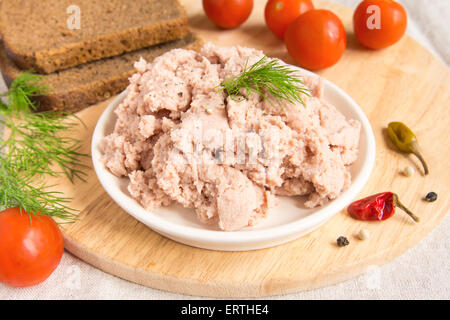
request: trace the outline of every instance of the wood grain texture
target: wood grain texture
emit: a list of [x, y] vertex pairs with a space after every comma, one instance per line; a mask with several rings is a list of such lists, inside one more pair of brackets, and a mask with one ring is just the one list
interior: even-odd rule
[[[269, 249], [246, 252], [218, 252], [189, 247], [167, 239], [154, 232], [124, 212], [105, 194], [92, 169], [87, 183], [78, 182], [74, 185], [62, 180], [59, 189], [74, 197], [72, 205], [80, 210], [79, 221], [64, 227], [65, 248], [87, 262], [111, 274], [150, 287], [186, 294], [219, 297], [255, 297], [288, 293], [330, 285], [359, 275], [370, 265], [380, 265], [394, 258], [414, 245], [432, 230], [449, 210], [448, 190], [450, 178], [449, 164], [450, 126], [449, 110], [450, 74], [445, 65], [410, 37], [405, 37], [393, 47], [377, 52], [364, 49], [358, 45], [352, 33], [351, 21], [352, 9], [317, 1], [316, 7], [331, 8], [343, 21], [348, 31], [348, 49], [340, 62], [333, 67], [318, 73], [348, 92], [364, 110], [374, 129], [377, 145], [377, 156], [375, 168], [369, 181], [361, 193], [360, 197], [383, 191], [396, 191], [405, 203], [423, 219], [416, 225], [407, 215], [400, 212], [386, 222], [362, 222], [351, 219], [343, 210], [316, 231], [295, 241]], [[244, 45], [262, 49], [269, 55], [281, 58], [291, 63], [282, 43], [265, 28], [262, 11], [265, 1], [255, 1], [255, 9], [250, 19], [241, 28], [227, 31], [219, 30], [205, 18], [201, 9], [201, 0], [183, 1], [188, 11], [192, 29], [208, 40], [225, 45]], [[394, 151], [386, 141], [383, 131], [389, 121], [403, 121], [415, 131], [430, 167], [430, 175], [425, 177], [420, 174], [421, 169], [416, 159]], [[86, 153], [90, 147], [90, 138], [98, 117], [107, 105], [108, 101], [85, 110], [79, 114], [88, 127], [75, 133], [85, 141]], [[416, 174], [409, 179], [398, 172], [408, 165], [416, 166]], [[340, 234], [349, 237], [350, 245], [341, 249], [336, 246], [335, 241]], [[424, 194], [432, 190], [439, 194], [439, 199], [433, 203], [423, 201]], [[357, 240], [356, 235], [362, 227], [368, 229], [372, 237], [365, 241]]]

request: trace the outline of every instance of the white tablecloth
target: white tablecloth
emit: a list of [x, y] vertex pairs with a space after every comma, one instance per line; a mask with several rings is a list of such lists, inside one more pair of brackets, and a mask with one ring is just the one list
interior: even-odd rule
[[[333, 286], [311, 291], [268, 298], [271, 299], [450, 299], [450, 267], [449, 263], [450, 245], [449, 236], [450, 218], [448, 214], [437, 228], [413, 248], [394, 260], [380, 267], [371, 266], [366, 273], [358, 278]], [[69, 253], [65, 252], [61, 264], [48, 280], [37, 286], [29, 288], [11, 288], [0, 284], [0, 299], [194, 299], [199, 297], [185, 296], [157, 290], [141, 286], [118, 278], [105, 273], [81, 261]], [[450, 59], [450, 0], [404, 0], [400, 1], [407, 9], [409, 16], [408, 34], [418, 40], [449, 65]], [[360, 0], [335, 0], [337, 2], [354, 8]], [[1, 88], [4, 92], [4, 83], [0, 81]]]

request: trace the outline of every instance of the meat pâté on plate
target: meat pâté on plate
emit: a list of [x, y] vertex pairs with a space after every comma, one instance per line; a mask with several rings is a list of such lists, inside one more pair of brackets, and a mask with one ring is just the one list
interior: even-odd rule
[[239, 46], [223, 47], [207, 43], [199, 52], [182, 49], [171, 50], [149, 63], [142, 59], [135, 63], [136, 73], [131, 77], [125, 98], [115, 111], [117, 118], [113, 132], [104, 138], [101, 148], [105, 165], [116, 177], [129, 177], [128, 192], [148, 211], [177, 202], [185, 207], [195, 209], [198, 218], [205, 223], [216, 223], [221, 230], [230, 231], [253, 225], [268, 214], [269, 209], [277, 205], [277, 196], [308, 196], [304, 206], [310, 208], [323, 205], [339, 196], [351, 183], [350, 165], [357, 159], [361, 124], [358, 120], [347, 119], [334, 107], [323, 99], [322, 80], [318, 77], [301, 77], [310, 94], [301, 94], [304, 104], [295, 102], [275, 103], [265, 95], [242, 90], [238, 98], [228, 95], [226, 91], [218, 89], [225, 79], [234, 77], [264, 57], [263, 51]]

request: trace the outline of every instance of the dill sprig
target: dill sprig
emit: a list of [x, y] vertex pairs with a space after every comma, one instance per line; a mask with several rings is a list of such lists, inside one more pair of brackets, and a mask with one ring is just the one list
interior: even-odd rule
[[[220, 86], [222, 91], [224, 91], [235, 100], [239, 100], [242, 90], [245, 90], [247, 96], [253, 91], [273, 104], [273, 98], [281, 107], [281, 101], [284, 100], [290, 103], [300, 102], [304, 105], [302, 94], [309, 96], [310, 91], [305, 85], [302, 80], [295, 76], [295, 70], [287, 65], [280, 64], [279, 59], [269, 59], [265, 56], [248, 68], [248, 59], [245, 65], [244, 70], [241, 74], [235, 77], [225, 79]], [[240, 98], [245, 99], [242, 95]]]
[[26, 72], [21, 74], [12, 83], [9, 90], [4, 94], [8, 99], [8, 105], [0, 100], [0, 122], [8, 131], [7, 137], [0, 142], [0, 207], [5, 208], [17, 206], [32, 214], [43, 215], [59, 218], [66, 221], [72, 221], [75, 216], [75, 211], [67, 206], [71, 198], [64, 197], [61, 192], [48, 191], [55, 186], [45, 186], [43, 180], [45, 176], [56, 176], [63, 174], [73, 183], [75, 178], [85, 180], [84, 165], [81, 160], [86, 155], [80, 152], [80, 141], [63, 134], [69, 130], [73, 129], [79, 119], [72, 114], [49, 112], [51, 111], [37, 113], [38, 105], [33, 98], [50, 93], [51, 89], [43, 84], [41, 76]]
[[6, 140], [0, 142], [0, 149], [3, 148], [8, 151], [5, 155], [9, 162], [14, 163], [16, 171], [25, 172], [33, 176], [40, 175], [45, 175], [56, 176], [60, 174], [65, 174], [72, 183], [76, 177], [83, 180], [85, 173], [81, 170], [86, 166], [80, 162], [80, 157], [86, 156], [79, 152], [80, 142], [74, 138], [62, 136], [61, 132], [70, 130], [77, 124], [73, 121], [66, 120], [70, 116], [63, 116], [50, 112], [37, 113], [22, 111], [18, 113], [11, 111], [7, 111], [7, 115], [3, 114], [4, 119], [0, 119], [0, 123], [9, 129], [9, 135]]
[[19, 207], [29, 214], [38, 215], [42, 215], [59, 218], [65, 222], [70, 222], [76, 219], [76, 210], [70, 208], [66, 205], [71, 199], [63, 196], [62, 192], [48, 190], [54, 186], [35, 185], [32, 174], [28, 173], [18, 173], [14, 164], [3, 157], [0, 157], [0, 205], [2, 208]]
[[23, 111], [23, 112], [27, 112], [31, 109], [33, 110], [37, 110], [37, 105], [34, 101], [33, 98], [37, 96], [47, 95], [50, 92], [51, 88], [43, 83], [42, 82], [42, 76], [28, 72], [22, 72], [11, 84], [10, 88], [7, 92], [6, 95], [9, 101], [9, 106], [6, 106], [9, 111], [15, 113]]

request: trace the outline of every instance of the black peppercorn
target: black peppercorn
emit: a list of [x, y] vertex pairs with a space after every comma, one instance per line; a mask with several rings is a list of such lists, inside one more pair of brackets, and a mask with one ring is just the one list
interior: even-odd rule
[[425, 200], [428, 202], [433, 202], [437, 200], [437, 194], [434, 192], [430, 192], [426, 195]]
[[349, 243], [348, 239], [346, 237], [342, 236], [341, 235], [338, 239], [337, 237], [337, 245], [340, 247], [347, 246]]

